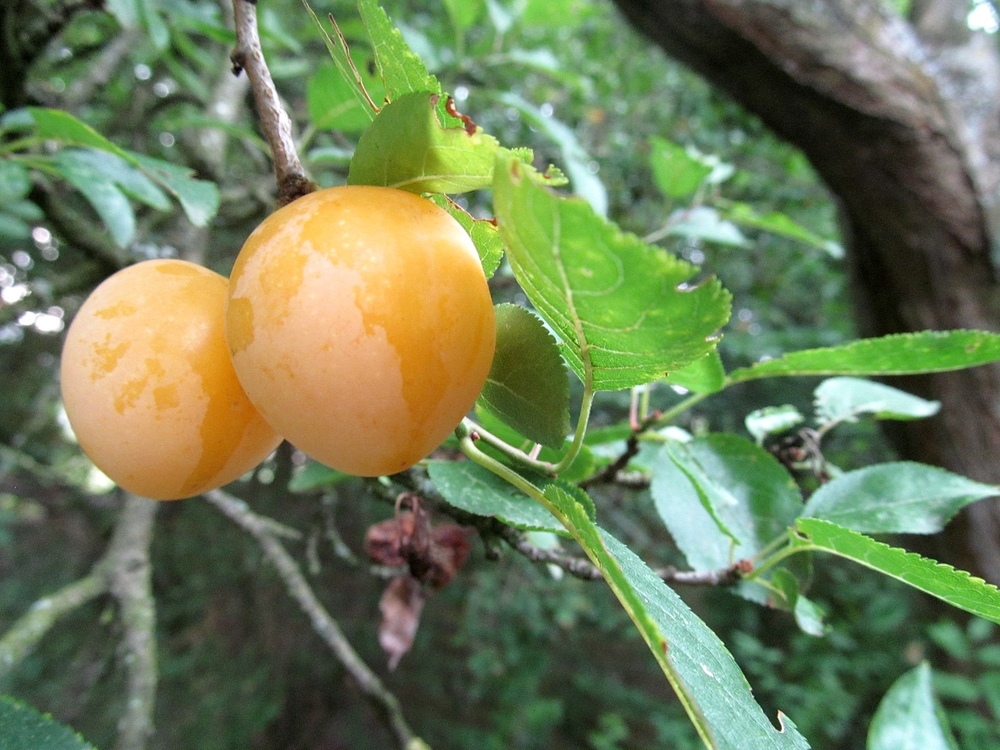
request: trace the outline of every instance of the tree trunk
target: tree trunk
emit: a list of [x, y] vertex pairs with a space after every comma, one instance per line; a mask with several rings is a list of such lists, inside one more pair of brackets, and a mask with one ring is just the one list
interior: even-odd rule
[[[1000, 62], [993, 39], [965, 27], [965, 0], [916, 0], [909, 22], [874, 0], [614, 0], [631, 23], [670, 54], [731, 95], [779, 135], [801, 149], [840, 202], [855, 296], [858, 329], [864, 335], [953, 328], [1000, 330], [997, 275], [992, 258], [1000, 231]], [[943, 403], [938, 418], [906, 424], [899, 444], [904, 457], [939, 465], [982, 481], [1000, 484], [1000, 366], [915, 378], [904, 386]], [[948, 559], [1000, 584], [1000, 508], [994, 499], [972, 505], [954, 525]]]

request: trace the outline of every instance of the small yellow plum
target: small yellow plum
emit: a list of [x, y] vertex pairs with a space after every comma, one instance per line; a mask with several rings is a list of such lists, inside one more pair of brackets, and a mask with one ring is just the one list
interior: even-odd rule
[[227, 279], [201, 266], [181, 260], [147, 260], [119, 271], [100, 284], [83, 304], [68, 330], [62, 353], [60, 376], [63, 401], [69, 421], [86, 455], [117, 484], [130, 491], [153, 499], [169, 500], [192, 496], [234, 480], [261, 462], [282, 440], [248, 400], [233, 369], [225, 340], [224, 325]]
[[495, 348], [495, 320], [489, 289], [473, 242], [454, 218], [429, 200], [398, 189], [365, 186], [327, 188], [305, 196], [271, 214], [246, 240], [231, 275], [226, 335], [235, 369], [250, 399], [276, 430], [309, 456], [329, 466], [353, 475], [374, 476], [401, 472], [431, 453], [455, 428], [477, 399], [489, 372]]

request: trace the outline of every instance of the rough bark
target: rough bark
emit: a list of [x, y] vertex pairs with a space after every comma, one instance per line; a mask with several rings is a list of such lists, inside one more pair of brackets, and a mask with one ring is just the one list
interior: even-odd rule
[[[731, 95], [779, 135], [801, 149], [840, 202], [854, 288], [858, 328], [864, 336], [929, 329], [971, 328], [1000, 331], [997, 279], [993, 259], [1000, 226], [997, 199], [1000, 182], [1000, 61], [993, 41], [964, 27], [964, 0], [917, 0], [910, 22], [874, 0], [614, 0], [633, 25], [670, 54]], [[899, 437], [903, 455], [936, 464], [984, 481], [1000, 484], [1000, 366], [917, 379], [906, 386], [943, 402], [940, 417], [908, 426]], [[1000, 512], [992, 499], [971, 507], [955, 527], [963, 538], [949, 559], [1000, 583]]]

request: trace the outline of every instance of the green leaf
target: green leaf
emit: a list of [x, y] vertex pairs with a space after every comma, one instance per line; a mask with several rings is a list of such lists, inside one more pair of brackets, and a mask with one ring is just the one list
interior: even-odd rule
[[981, 331], [967, 330], [953, 330], [889, 335], [881, 338], [865, 339], [838, 346], [795, 352], [730, 372], [729, 384], [764, 377], [812, 375], [905, 375], [961, 369], [1000, 360], [1000, 335]]
[[168, 197], [145, 173], [132, 163], [116, 154], [87, 149], [61, 150], [60, 155], [72, 154], [73, 159], [77, 164], [84, 165], [96, 174], [113, 183], [124, 193], [134, 199], [161, 211], [168, 211], [171, 205]]
[[566, 535], [566, 531], [556, 518], [535, 501], [489, 471], [469, 461], [428, 461], [428, 473], [435, 486], [448, 503], [475, 515], [494, 517], [509, 525], [522, 530], [539, 531], [548, 531]]
[[557, 344], [540, 319], [524, 308], [513, 304], [501, 304], [496, 307], [497, 345], [491, 369], [480, 398], [485, 405], [504, 422], [532, 441], [551, 447], [562, 447], [569, 430], [569, 385], [566, 371]]
[[825, 635], [827, 629], [824, 623], [824, 613], [822, 608], [806, 597], [800, 594], [797, 598], [793, 609], [793, 613], [796, 623], [802, 631], [815, 637], [821, 637]]
[[330, 36], [322, 22], [309, 4], [307, 0], [303, 0], [303, 4], [324, 41], [333, 62], [348, 90], [357, 102], [360, 112], [364, 113], [369, 122], [373, 119], [376, 113], [373, 107], [379, 104], [381, 100], [374, 100], [370, 102], [358, 79], [360, 71], [356, 74], [351, 64], [350, 50], [348, 49], [346, 40], [334, 20], [334, 26], [338, 37], [336, 41]]
[[127, 196], [163, 211], [170, 209], [170, 201], [161, 189], [131, 161], [113, 152], [102, 152], [87, 148], [66, 148], [57, 152], [49, 161], [53, 170], [80, 192], [94, 208], [107, 228], [113, 240], [121, 247], [126, 247], [134, 239], [135, 225], [135, 215]]
[[180, 203], [187, 217], [197, 227], [206, 226], [215, 215], [219, 206], [219, 188], [212, 182], [193, 178], [193, 170], [162, 160], [131, 152], [128, 156], [141, 166], [148, 175], [166, 188]]
[[675, 212], [668, 227], [668, 236], [681, 237], [733, 247], [749, 247], [749, 242], [736, 225], [722, 218], [716, 209], [706, 206], [695, 206], [695, 207]]
[[8, 696], [0, 696], [0, 747], [4, 750], [96, 750], [93, 746], [71, 729], [42, 714], [33, 708]]
[[559, 197], [539, 184], [530, 169], [514, 159], [498, 162], [494, 187], [494, 205], [513, 273], [533, 305], [561, 340], [564, 356], [582, 381], [597, 390], [618, 390], [654, 381], [714, 350], [718, 328], [729, 318], [730, 296], [714, 278], [693, 286], [688, 283], [698, 269], [623, 232], [594, 213], [593, 209], [581, 199]]
[[706, 747], [721, 750], [750, 750], [808, 748], [807, 743], [789, 721], [779, 730], [774, 727], [754, 700], [746, 679], [721, 641], [645, 563], [619, 541], [596, 526], [578, 496], [583, 492], [577, 488], [571, 493], [563, 486], [552, 485], [545, 489], [545, 498], [596, 566], [634, 623], [670, 682]]
[[31, 187], [30, 173], [27, 168], [18, 162], [7, 159], [0, 159], [0, 205], [23, 199], [30, 191]]
[[706, 571], [724, 568], [741, 559], [751, 558], [777, 537], [782, 535], [802, 510], [801, 497], [794, 481], [782, 465], [769, 453], [752, 442], [731, 434], [714, 434], [685, 443], [667, 442], [655, 458], [651, 491], [658, 513], [693, 570]]
[[487, 219], [476, 219], [460, 206], [445, 196], [438, 193], [430, 197], [435, 203], [447, 211], [455, 218], [471, 237], [479, 255], [485, 274], [488, 278], [492, 277], [502, 261], [504, 250], [503, 243], [495, 222]]
[[265, 139], [251, 128], [248, 123], [228, 123], [217, 117], [193, 111], [182, 113], [172, 115], [170, 121], [172, 129], [182, 132], [190, 128], [206, 129], [225, 133], [258, 150], [262, 154], [269, 153], [269, 147]]
[[797, 624], [803, 632], [816, 637], [822, 637], [826, 631], [823, 619], [824, 614], [821, 608], [813, 602], [801, 594], [799, 579], [789, 570], [780, 567], [771, 575], [770, 582], [783, 602], [771, 597], [770, 604], [779, 605], [793, 612]]
[[775, 212], [767, 214], [761, 214], [748, 204], [735, 202], [727, 205], [723, 213], [726, 219], [735, 223], [785, 237], [819, 249], [838, 259], [844, 256], [843, 248], [838, 244], [812, 232], [782, 213]]
[[170, 44], [170, 32], [160, 13], [157, 0], [138, 0], [139, 7], [142, 19], [142, 24], [154, 47], [158, 51], [163, 51]]
[[302, 493], [337, 484], [354, 478], [354, 477], [326, 466], [311, 459], [302, 466], [298, 467], [288, 483], [288, 491], [296, 493]]
[[481, 17], [485, 9], [484, 0], [444, 0], [444, 4], [453, 25], [459, 33], [463, 33], [473, 26]]
[[725, 386], [725, 373], [718, 351], [713, 349], [703, 356], [684, 366], [669, 373], [665, 379], [666, 383], [684, 388], [690, 392], [707, 394], [716, 393]]
[[170, 32], [160, 14], [157, 0], [107, 0], [107, 8], [115, 17], [123, 28], [130, 29], [142, 27], [148, 35], [157, 51], [163, 51], [170, 43]]
[[[307, 102], [309, 114], [313, 124], [319, 130], [336, 130], [352, 133], [362, 132], [372, 121], [375, 113], [363, 98], [359, 98], [356, 91], [357, 83], [345, 77], [337, 66], [328, 64], [319, 66], [311, 75], [307, 84]], [[357, 53], [352, 56], [365, 88], [376, 103], [384, 99], [384, 87], [377, 77], [366, 75], [367, 69], [366, 61]]]
[[779, 435], [790, 430], [805, 421], [805, 418], [794, 405], [781, 405], [761, 408], [748, 414], [744, 420], [746, 428], [759, 444], [770, 435]]
[[[150, 178], [161, 185], [179, 201], [189, 220], [197, 226], [205, 226], [217, 212], [219, 204], [218, 187], [212, 182], [195, 179], [193, 170], [165, 161], [122, 149], [73, 116], [60, 110], [37, 108], [28, 108], [38, 136], [47, 139], [55, 140], [67, 145], [74, 145], [109, 152], [140, 169]], [[148, 199], [151, 193], [147, 190], [144, 194]]]
[[111, 181], [95, 168], [89, 159], [80, 158], [85, 152], [67, 149], [57, 152], [52, 158], [50, 163], [57, 173], [83, 195], [95, 210], [108, 230], [115, 243], [122, 248], [126, 247], [133, 241], [135, 230], [135, 216], [131, 205], [123, 192]]
[[925, 661], [897, 680], [882, 699], [870, 724], [866, 750], [899, 750], [909, 748], [916, 750], [958, 750], [958, 746], [950, 730], [945, 712], [934, 694], [931, 668]]
[[93, 148], [109, 152], [128, 159], [128, 154], [95, 130], [70, 114], [61, 110], [31, 107], [27, 109], [35, 125], [35, 132], [40, 138], [57, 141], [64, 144]]
[[1000, 487], [979, 483], [939, 468], [911, 462], [896, 462], [874, 465], [840, 475], [823, 485], [811, 496], [802, 513], [803, 517], [821, 518], [852, 530], [867, 533], [900, 533], [927, 534], [939, 532], [960, 509], [978, 500], [1000, 494]]
[[350, 168], [348, 183], [394, 187], [417, 193], [458, 193], [489, 187], [492, 183], [496, 156], [500, 148], [497, 140], [478, 129], [471, 135], [463, 126], [443, 126], [437, 114], [438, 94], [419, 92], [399, 96], [384, 107], [359, 140]]
[[826, 422], [855, 421], [858, 415], [871, 414], [877, 419], [911, 420], [932, 416], [940, 410], [940, 402], [923, 399], [895, 388], [865, 379], [852, 377], [835, 377], [823, 381], [814, 392], [816, 415], [819, 420]]
[[45, 215], [41, 208], [33, 201], [26, 199], [12, 202], [3, 206], [3, 210], [7, 212], [11, 215], [27, 222], [35, 223], [44, 221]]
[[828, 521], [812, 518], [800, 518], [794, 523], [798, 534], [792, 534], [792, 546], [805, 550], [829, 552], [853, 561], [901, 581], [958, 608], [996, 623], [1000, 623], [1000, 589], [966, 572], [921, 556], [883, 543]]
[[712, 166], [697, 157], [678, 144], [659, 137], [653, 137], [650, 141], [650, 162], [655, 184], [664, 195], [672, 199], [685, 198], [693, 194], [712, 171]]
[[358, 0], [358, 9], [371, 40], [378, 68], [385, 86], [387, 98], [392, 101], [407, 93], [422, 92], [443, 93], [440, 85], [436, 78], [430, 74], [420, 57], [411, 50], [398, 30], [394, 28], [389, 18], [376, 0]]

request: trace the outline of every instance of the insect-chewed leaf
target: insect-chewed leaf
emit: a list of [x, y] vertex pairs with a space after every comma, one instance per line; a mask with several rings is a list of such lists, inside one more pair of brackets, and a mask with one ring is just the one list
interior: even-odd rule
[[618, 390], [657, 380], [714, 350], [716, 332], [730, 317], [730, 296], [714, 278], [692, 286], [697, 268], [620, 230], [597, 215], [589, 205], [577, 198], [563, 198], [547, 190], [528, 166], [503, 154], [498, 160], [494, 182], [495, 210], [513, 272], [534, 306], [562, 341], [564, 356], [582, 381], [599, 390]]
[[510, 303], [496, 306], [497, 344], [492, 367], [480, 398], [485, 406], [507, 424], [532, 441], [552, 447], [561, 447], [569, 430], [569, 389], [566, 371], [555, 340], [537, 317], [524, 308]]
[[437, 106], [440, 96], [430, 92], [406, 93], [387, 104], [360, 138], [352, 161], [348, 178], [348, 183], [394, 187], [418, 193], [459, 193], [487, 187], [491, 184], [496, 155], [500, 147], [496, 139], [477, 130], [471, 133], [461, 126], [444, 126], [438, 118]]
[[471, 237], [479, 255], [485, 275], [489, 278], [493, 276], [502, 261], [504, 252], [503, 244], [495, 222], [490, 219], [479, 219], [475, 218], [455, 202], [442, 194], [430, 195], [432, 201], [445, 210], [462, 226]]

